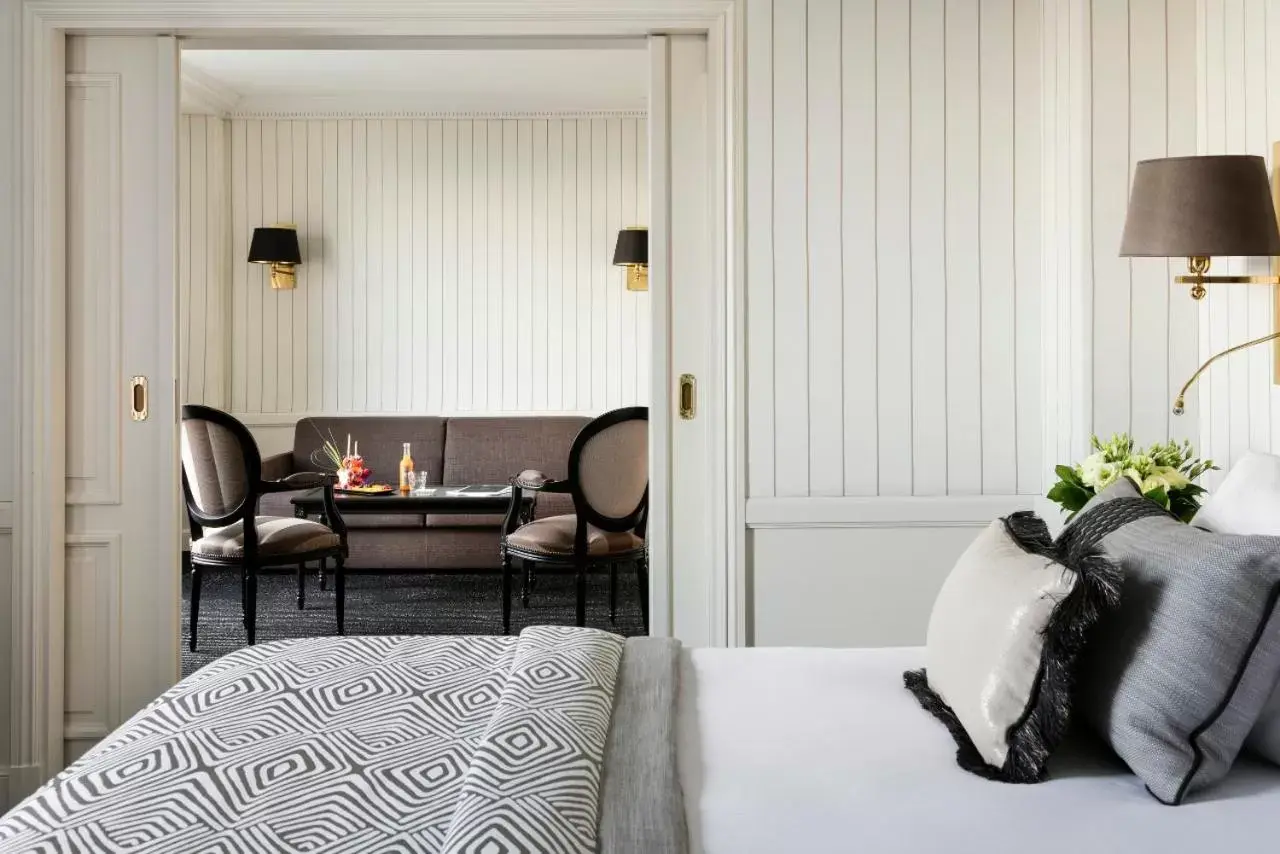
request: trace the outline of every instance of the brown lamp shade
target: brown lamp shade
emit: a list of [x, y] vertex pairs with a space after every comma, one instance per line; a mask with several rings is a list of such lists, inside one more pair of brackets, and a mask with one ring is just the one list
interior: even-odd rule
[[1120, 256], [1181, 257], [1249, 256], [1280, 256], [1280, 238], [1265, 162], [1259, 155], [1217, 155], [1154, 159], [1139, 162], [1136, 166], [1120, 252]]
[[615, 247], [612, 263], [617, 266], [632, 265], [648, 265], [648, 230], [643, 228], [628, 228], [619, 231]]
[[278, 264], [301, 264], [299, 244], [296, 229], [284, 227], [260, 227], [254, 229], [247, 261], [253, 263]]

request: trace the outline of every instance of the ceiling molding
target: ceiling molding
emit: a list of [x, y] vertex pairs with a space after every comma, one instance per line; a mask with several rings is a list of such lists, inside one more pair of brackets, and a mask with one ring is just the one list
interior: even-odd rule
[[365, 110], [318, 109], [314, 110], [234, 110], [224, 116], [231, 119], [433, 119], [460, 120], [569, 119], [645, 118], [649, 115], [643, 110], [567, 110], [529, 111], [507, 110]]
[[183, 63], [181, 81], [181, 94], [182, 112], [187, 113], [204, 113], [225, 117], [231, 113], [240, 99], [240, 94], [214, 78], [187, 63]]

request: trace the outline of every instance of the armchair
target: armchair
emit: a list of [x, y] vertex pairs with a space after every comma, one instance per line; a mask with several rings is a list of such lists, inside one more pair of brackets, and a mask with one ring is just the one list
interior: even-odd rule
[[[337, 633], [344, 633], [345, 591], [343, 565], [348, 553], [346, 526], [333, 500], [333, 475], [311, 472], [296, 473], [279, 480], [264, 480], [262, 458], [250, 431], [233, 416], [211, 407], [188, 405], [182, 407], [182, 477], [185, 502], [191, 530], [191, 570], [190, 649], [196, 650], [201, 581], [205, 569], [240, 569], [244, 622], [249, 645], [255, 644], [259, 569], [296, 565], [298, 577], [298, 609], [304, 607], [306, 562], [334, 560]], [[323, 486], [327, 525], [303, 519], [257, 515], [259, 499], [264, 494]]]
[[[523, 563], [527, 580], [533, 568], [572, 571], [576, 578], [576, 623], [585, 625], [586, 581], [588, 571], [606, 567], [610, 573], [610, 620], [615, 616], [618, 566], [634, 563], [646, 633], [648, 629], [648, 579], [645, 534], [648, 494], [648, 410], [644, 407], [627, 407], [604, 414], [586, 425], [575, 439], [569, 455], [568, 478], [554, 482], [538, 471], [525, 471], [513, 478], [511, 501], [504, 522], [501, 542], [503, 614], [504, 633], [509, 632], [514, 561]], [[575, 512], [528, 521], [525, 512], [527, 494], [558, 493], [571, 495]]]

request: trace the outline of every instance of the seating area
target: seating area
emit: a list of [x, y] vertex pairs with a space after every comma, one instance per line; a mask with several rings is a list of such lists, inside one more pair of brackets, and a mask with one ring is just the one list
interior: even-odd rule
[[[345, 587], [350, 575], [421, 574], [423, 585], [456, 574], [501, 574], [492, 599], [475, 603], [477, 609], [489, 609], [509, 632], [515, 584], [524, 608], [539, 591], [539, 575], [566, 573], [572, 575], [575, 623], [586, 625], [588, 573], [608, 575], [608, 622], [615, 623], [619, 585], [634, 581], [647, 632], [648, 577], [644, 535], [647, 513], [647, 408], [630, 406], [593, 419], [570, 416], [444, 418], [425, 416], [315, 417], [297, 421], [291, 450], [263, 459], [250, 430], [229, 414], [203, 405], [183, 408], [183, 480], [191, 537], [188, 648], [197, 650], [203, 577], [210, 571], [240, 572], [245, 641], [256, 643], [259, 573], [283, 569], [297, 573], [297, 610], [304, 610], [309, 586], [326, 590], [332, 577], [336, 634], [345, 633]], [[355, 441], [368, 482], [390, 487], [376, 495], [338, 489], [338, 475], [327, 468], [323, 446]], [[400, 488], [400, 459], [406, 444], [413, 458], [414, 487]]]

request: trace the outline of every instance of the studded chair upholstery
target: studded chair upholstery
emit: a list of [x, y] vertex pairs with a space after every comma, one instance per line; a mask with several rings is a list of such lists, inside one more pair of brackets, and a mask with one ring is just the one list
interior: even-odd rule
[[[347, 555], [346, 528], [333, 500], [333, 475], [305, 471], [277, 481], [262, 481], [262, 461], [257, 445], [247, 428], [230, 414], [206, 406], [188, 405], [182, 407], [181, 446], [184, 496], [190, 525], [192, 585], [190, 617], [190, 648], [195, 651], [202, 576], [206, 569], [240, 569], [244, 620], [249, 645], [255, 643], [258, 570], [265, 567], [296, 566], [298, 577], [298, 609], [304, 607], [306, 563], [318, 560], [322, 569], [328, 560], [334, 560], [337, 628], [339, 635], [344, 631], [344, 586], [343, 563]], [[263, 494], [323, 486], [327, 524], [295, 518], [257, 515], [258, 501]]]
[[[526, 605], [533, 569], [571, 570], [576, 574], [577, 626], [585, 625], [586, 574], [593, 569], [606, 568], [610, 571], [610, 621], [616, 617], [617, 568], [630, 564], [635, 566], [646, 633], [648, 629], [648, 581], [645, 531], [648, 503], [648, 408], [631, 407], [611, 411], [588, 423], [577, 436], [570, 451], [567, 480], [553, 482], [537, 471], [525, 471], [512, 479], [512, 495], [500, 548], [503, 562], [503, 632], [509, 632], [514, 561], [521, 561], [526, 571], [522, 597]], [[572, 497], [574, 512], [529, 521], [522, 517], [526, 494], [565, 493]]]

